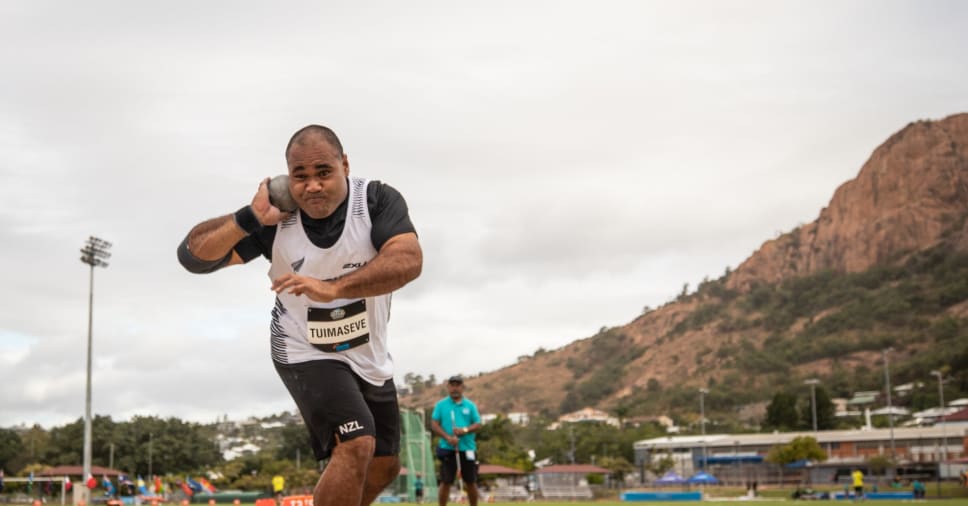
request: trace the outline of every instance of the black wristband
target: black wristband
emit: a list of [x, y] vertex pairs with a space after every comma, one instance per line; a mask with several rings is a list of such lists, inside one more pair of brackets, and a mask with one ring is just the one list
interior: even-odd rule
[[241, 208], [233, 214], [235, 221], [240, 228], [248, 234], [252, 234], [262, 227], [250, 205], [248, 205]]

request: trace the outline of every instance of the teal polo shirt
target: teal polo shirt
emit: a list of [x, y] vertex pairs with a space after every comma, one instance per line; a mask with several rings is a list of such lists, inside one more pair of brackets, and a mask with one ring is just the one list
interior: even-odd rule
[[[475, 423], [480, 423], [481, 419], [476, 405], [466, 397], [456, 404], [449, 396], [438, 402], [435, 406], [431, 417], [449, 434], [454, 434], [454, 426], [461, 427], [467, 427]], [[476, 451], [476, 433], [472, 432], [459, 437], [459, 450], [464, 451], [471, 450]], [[444, 449], [452, 450], [454, 449], [445, 439], [440, 438], [439, 446]]]

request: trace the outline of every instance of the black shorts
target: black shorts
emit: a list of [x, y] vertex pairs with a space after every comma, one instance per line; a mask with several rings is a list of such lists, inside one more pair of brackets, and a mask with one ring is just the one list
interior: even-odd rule
[[317, 460], [329, 459], [336, 441], [346, 441], [362, 436], [374, 436], [376, 440], [375, 456], [390, 456], [400, 454], [400, 418], [396, 390], [392, 377], [379, 387], [372, 385], [355, 374], [346, 363], [335, 360], [317, 360], [294, 364], [282, 364], [274, 362], [276, 370], [295, 402], [308, 429], [314, 454]]
[[[454, 483], [457, 471], [457, 461], [456, 454], [458, 453], [453, 450], [437, 447], [436, 454], [441, 463], [440, 472], [441, 478], [440, 482], [444, 484], [450, 485]], [[467, 460], [466, 451], [461, 451], [460, 456], [461, 478], [464, 483], [471, 484], [476, 483], [477, 479], [478, 464], [476, 460]]]

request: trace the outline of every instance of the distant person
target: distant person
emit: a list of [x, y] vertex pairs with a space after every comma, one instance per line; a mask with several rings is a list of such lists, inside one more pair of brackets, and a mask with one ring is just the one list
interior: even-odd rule
[[272, 483], [273, 493], [277, 500], [281, 501], [284, 494], [285, 480], [283, 476], [279, 475], [275, 475], [272, 479]]
[[438, 506], [446, 506], [451, 486], [455, 481], [459, 465], [461, 478], [466, 486], [467, 499], [470, 506], [477, 506], [479, 493], [477, 487], [476, 433], [481, 427], [481, 419], [476, 404], [463, 396], [464, 382], [460, 376], [451, 376], [447, 382], [448, 397], [437, 402], [432, 413], [431, 430], [441, 438], [436, 453], [441, 462], [441, 477], [438, 494]]
[[854, 500], [864, 500], [864, 474], [859, 468], [855, 468], [851, 475], [852, 479], [852, 483], [854, 494]]
[[919, 480], [921, 479], [915, 478], [913, 482], [912, 481], [913, 496], [916, 500], [925, 498], [925, 487], [924, 483]]
[[[270, 202], [269, 177], [261, 181], [252, 201], [235, 212], [196, 224], [177, 248], [179, 262], [191, 273], [206, 274], [263, 256], [271, 262], [268, 272], [275, 298], [266, 343], [276, 371], [293, 398], [307, 427], [316, 460], [329, 460], [313, 491], [314, 506], [368, 505], [400, 474], [400, 414], [387, 338], [391, 294], [419, 276], [422, 268], [422, 253], [404, 198], [397, 190], [379, 181], [350, 175], [350, 164], [336, 133], [322, 125], [310, 125], [294, 132], [285, 150], [290, 198], [274, 190]], [[219, 175], [238, 177], [238, 168], [220, 167]], [[223, 185], [213, 181], [203, 183], [209, 191], [216, 191]]]
[[421, 473], [417, 473], [415, 478], [414, 485], [414, 489], [416, 501], [418, 504], [422, 504], [424, 495], [424, 485]]

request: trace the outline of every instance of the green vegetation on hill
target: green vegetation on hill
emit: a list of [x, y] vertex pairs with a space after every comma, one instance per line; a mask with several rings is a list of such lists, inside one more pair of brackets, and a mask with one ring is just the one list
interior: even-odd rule
[[645, 352], [644, 347], [634, 345], [629, 336], [618, 329], [603, 329], [600, 333], [584, 343], [578, 358], [572, 357], [567, 360], [565, 365], [574, 374], [574, 380], [566, 385], [567, 393], [559, 408], [561, 412], [570, 412], [592, 404], [614, 393], [622, 385], [621, 380], [625, 372], [625, 365]]
[[[947, 366], [961, 376], [962, 392], [968, 367], [968, 322], [945, 312], [952, 306], [968, 299], [968, 255], [935, 249], [913, 254], [907, 261], [895, 265], [881, 266], [856, 274], [819, 273], [768, 286], [758, 286], [737, 302], [748, 314], [761, 313], [761, 329], [771, 333], [761, 348], [762, 354], [772, 358], [758, 371], [755, 363], [747, 360], [742, 364], [754, 372], [783, 374], [783, 370], [798, 364], [825, 359], [835, 362], [854, 352], [871, 351], [876, 352], [892, 346], [904, 359], [898, 361], [893, 371], [895, 383], [927, 379], [929, 370]], [[835, 396], [846, 396], [859, 389], [876, 389], [882, 384], [876, 368], [857, 370], [852, 380], [839, 384]], [[807, 322], [797, 332], [791, 328], [799, 319]], [[907, 348], [919, 345], [916, 352]]]
[[[680, 338], [687, 332], [712, 329], [721, 339], [696, 351], [696, 364], [709, 372], [706, 408], [734, 425], [735, 410], [744, 404], [770, 400], [777, 391], [795, 391], [799, 397], [809, 392], [802, 384], [803, 378], [791, 372], [799, 365], [819, 361], [829, 364], [829, 373], [817, 373], [832, 397], [848, 397], [856, 390], [878, 390], [883, 388], [882, 350], [891, 347], [891, 383], [931, 382], [930, 370], [943, 369], [950, 378], [946, 385], [948, 399], [968, 394], [968, 320], [950, 308], [968, 300], [968, 255], [942, 245], [857, 273], [819, 272], [773, 284], [758, 284], [744, 294], [727, 288], [728, 271], [721, 279], [702, 282], [694, 294], [681, 294], [678, 301], [696, 302], [696, 308], [657, 341], [657, 345]], [[619, 328], [593, 336], [582, 348], [589, 360], [599, 356], [597, 370], [582, 369], [561, 407], [562, 411], [603, 402], [616, 389], [598, 385], [622, 383], [618, 378], [626, 372], [626, 364], [645, 350], [632, 348], [619, 353], [609, 353], [623, 337]], [[699, 402], [696, 388], [655, 383], [635, 390], [623, 403], [633, 406], [632, 414], [680, 413], [689, 421]], [[936, 388], [924, 387], [896, 403], [918, 409], [938, 404]]]

